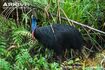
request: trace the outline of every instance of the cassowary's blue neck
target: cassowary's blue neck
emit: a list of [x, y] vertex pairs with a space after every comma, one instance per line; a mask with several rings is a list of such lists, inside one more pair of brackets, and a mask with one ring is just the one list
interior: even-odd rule
[[31, 25], [32, 34], [32, 38], [35, 39], [34, 35], [35, 33], [34, 32], [37, 27], [37, 22], [35, 17], [33, 15]]
[[37, 22], [35, 17], [32, 17], [32, 24], [31, 22], [32, 29], [31, 27], [32, 31], [33, 33], [34, 31], [37, 27]]

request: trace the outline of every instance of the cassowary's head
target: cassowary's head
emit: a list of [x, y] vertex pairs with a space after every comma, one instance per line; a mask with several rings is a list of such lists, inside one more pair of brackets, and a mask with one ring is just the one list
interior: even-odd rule
[[32, 20], [31, 24], [32, 36], [34, 40], [34, 32], [37, 27], [37, 22], [35, 17], [33, 16], [32, 15]]

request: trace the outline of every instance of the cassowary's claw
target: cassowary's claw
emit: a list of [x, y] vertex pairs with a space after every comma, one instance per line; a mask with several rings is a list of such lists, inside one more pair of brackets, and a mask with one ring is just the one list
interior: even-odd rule
[[61, 56], [57, 56], [57, 60], [61, 61], [60, 62], [61, 64], [62, 60], [62, 57]]

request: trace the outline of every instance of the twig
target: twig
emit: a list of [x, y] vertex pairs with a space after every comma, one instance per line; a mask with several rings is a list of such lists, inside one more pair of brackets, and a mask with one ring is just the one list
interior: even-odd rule
[[12, 45], [6, 50], [11, 51], [9, 50], [19, 47], [17, 46], [13, 44], [14, 45]]
[[94, 28], [84, 24], [78, 22], [70, 19], [66, 19], [65, 17], [61, 17], [62, 19], [67, 20], [70, 22], [73, 22], [74, 23], [82, 26], [90, 29], [96, 31], [100, 33], [105, 34], [105, 32]]
[[101, 64], [102, 67], [104, 62], [105, 62], [105, 55], [103, 53], [102, 55], [104, 58], [102, 59], [100, 64]]
[[26, 14], [28, 15], [32, 10], [33, 9], [29, 10]]
[[92, 38], [87, 30], [83, 27], [84, 29], [87, 33], [87, 34], [91, 40], [95, 42], [99, 47], [99, 49], [95, 44], [96, 50], [97, 48], [100, 52], [102, 50], [101, 46]]
[[61, 23], [60, 12], [60, 4], [59, 6], [60, 0], [57, 0], [57, 9], [58, 7], [57, 12], [57, 18], [58, 16], [57, 20]]
[[8, 12], [7, 18], [10, 18], [8, 17], [12, 14], [11, 13], [16, 9], [14, 8], [9, 11], [11, 12]]
[[[105, 34], [105, 32], [94, 28], [89, 26], [76, 21], [63, 17], [60, 17], [61, 19], [74, 23], [79, 25], [90, 29], [100, 33]], [[56, 16], [56, 14], [49, 14], [55, 16]], [[59, 16], [57, 16], [57, 17], [58, 17]]]
[[62, 8], [60, 8], [64, 15], [66, 17], [69, 24], [74, 26], [74, 24], [69, 22], [68, 17]]
[[16, 21], [18, 25], [19, 23], [19, 15], [18, 8], [16, 8]]

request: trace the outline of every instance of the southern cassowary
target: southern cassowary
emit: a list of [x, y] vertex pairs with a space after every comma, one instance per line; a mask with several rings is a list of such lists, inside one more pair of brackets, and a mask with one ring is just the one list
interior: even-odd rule
[[41, 27], [37, 27], [37, 23], [35, 18], [33, 16], [32, 21], [32, 36], [36, 38], [34, 39], [36, 39], [41, 43], [45, 46], [44, 47], [48, 48], [49, 49], [53, 49], [56, 54], [58, 55], [62, 55], [62, 53], [66, 50], [74, 49], [75, 50], [81, 50], [82, 46], [83, 40], [82, 36], [78, 30], [72, 26], [65, 24], [55, 24]]

